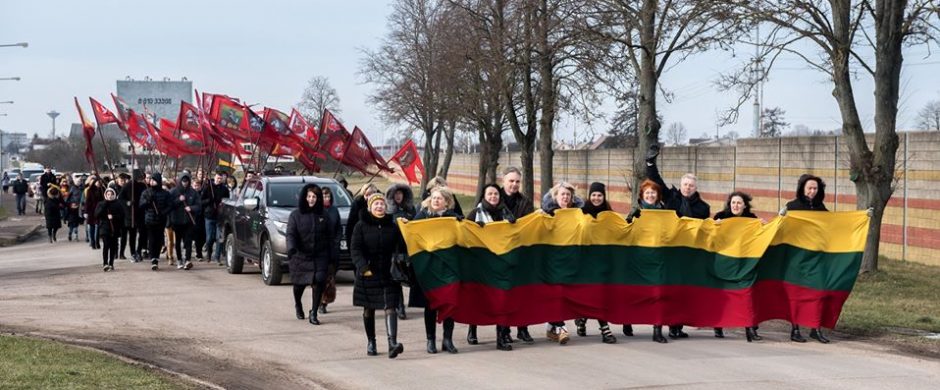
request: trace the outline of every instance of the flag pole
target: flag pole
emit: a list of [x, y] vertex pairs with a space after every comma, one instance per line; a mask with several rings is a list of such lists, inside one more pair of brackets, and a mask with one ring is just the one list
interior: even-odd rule
[[[102, 144], [105, 151], [105, 156], [107, 159], [112, 178], [114, 177], [113, 160], [111, 157], [106, 141], [101, 131], [101, 127], [99, 126], [96, 132], [98, 134]], [[97, 172], [97, 167], [95, 169]]]

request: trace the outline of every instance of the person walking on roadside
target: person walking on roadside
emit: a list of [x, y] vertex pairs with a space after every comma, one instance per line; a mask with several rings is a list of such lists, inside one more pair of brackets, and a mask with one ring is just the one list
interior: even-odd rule
[[79, 242], [79, 227], [84, 221], [80, 207], [81, 205], [83, 189], [83, 182], [81, 178], [74, 178], [72, 187], [69, 187], [68, 194], [65, 200], [67, 211], [67, 222], [69, 230], [68, 240], [72, 241], [74, 233], [74, 240]]
[[318, 307], [322, 300], [330, 268], [335, 268], [338, 262], [339, 248], [335, 238], [338, 233], [323, 207], [322, 189], [314, 184], [306, 184], [298, 195], [298, 206], [291, 213], [288, 220], [286, 236], [291, 282], [293, 286], [293, 294], [297, 319], [304, 320], [304, 311], [301, 299], [307, 286], [311, 286], [313, 290], [308, 320], [311, 325], [321, 325], [318, 316]]
[[[393, 220], [397, 221], [399, 217], [408, 220], [413, 219], [417, 211], [414, 204], [414, 196], [411, 187], [405, 184], [398, 183], [390, 186], [386, 193], [386, 198], [388, 202], [388, 208], [387, 213], [392, 215]], [[399, 296], [400, 294], [399, 306], [396, 310], [397, 315], [403, 320], [407, 319], [407, 314], [403, 294], [400, 288]]]
[[83, 218], [85, 219], [87, 236], [92, 249], [100, 249], [100, 243], [98, 239], [98, 222], [95, 213], [97, 206], [103, 199], [104, 188], [100, 179], [96, 176], [91, 176], [84, 192]]
[[50, 244], [57, 241], [57, 231], [62, 227], [61, 210], [63, 206], [63, 201], [61, 195], [61, 191], [55, 186], [50, 186], [46, 198], [45, 196], [44, 215], [45, 223]]
[[[179, 180], [179, 185], [173, 188], [170, 194], [171, 204], [170, 208], [169, 221], [176, 236], [175, 251], [177, 262], [177, 268], [188, 270], [192, 268], [192, 256], [193, 231], [196, 221], [196, 216], [201, 209], [201, 200], [191, 186], [191, 179], [189, 175], [184, 173]], [[175, 249], [168, 246], [167, 252]]]
[[[502, 181], [502, 190], [505, 196], [501, 198], [517, 220], [535, 211], [533, 203], [531, 199], [521, 192], [522, 178], [522, 173], [517, 167], [509, 167], [503, 172]], [[522, 326], [517, 328], [517, 338], [526, 343], [533, 343], [534, 341], [529, 332], [528, 327]], [[512, 339], [511, 336], [506, 339], [511, 343]]]
[[18, 176], [13, 182], [12, 186], [12, 190], [15, 196], [16, 202], [17, 215], [20, 216], [25, 215], [26, 205], [26, 197], [29, 191], [29, 187], [27, 182], [23, 180], [22, 176]]
[[159, 264], [159, 257], [161, 248], [164, 244], [164, 229], [167, 223], [167, 217], [170, 211], [172, 201], [168, 192], [163, 189], [162, 184], [162, 174], [158, 172], [151, 174], [150, 186], [143, 193], [139, 205], [144, 211], [144, 221], [147, 231], [147, 242], [149, 246], [149, 255], [151, 258], [151, 269], [157, 272]]
[[2, 179], [0, 179], [0, 183], [2, 183], [2, 188], [3, 194], [7, 194], [10, 186], [10, 179], [8, 173], [4, 171], [2, 174]]
[[[196, 195], [196, 202], [200, 207], [193, 214], [196, 221], [192, 229], [193, 250], [195, 251], [197, 262], [204, 262], [203, 250], [206, 240], [205, 218], [202, 203], [204, 192], [208, 190], [203, 184], [205, 180], [203, 177], [192, 182], [192, 188]], [[199, 170], [197, 174], [201, 175], [202, 170]]]
[[124, 228], [124, 210], [125, 208], [117, 198], [117, 192], [112, 188], [107, 188], [104, 193], [104, 200], [97, 205], [95, 212], [95, 216], [98, 223], [98, 234], [102, 244], [103, 271], [107, 272], [114, 269], [114, 260], [117, 254], [118, 248], [118, 241]]
[[[335, 244], [339, 249], [342, 235], [341, 219], [337, 208], [333, 204], [333, 194], [331, 188], [323, 186], [322, 190], [324, 213], [327, 218], [329, 223], [333, 228]], [[325, 291], [319, 307], [319, 311], [322, 315], [327, 313], [327, 305], [334, 302], [336, 297], [336, 280], [337, 266], [331, 265], [328, 275]]]
[[403, 352], [404, 345], [398, 342], [398, 317], [395, 310], [398, 306], [398, 289], [399, 283], [392, 279], [390, 269], [392, 265], [392, 257], [405, 246], [401, 234], [392, 216], [386, 213], [386, 201], [384, 196], [379, 192], [369, 195], [359, 223], [355, 224], [350, 249], [352, 260], [356, 268], [353, 298], [354, 306], [363, 307], [363, 319], [367, 340], [367, 356], [377, 356], [375, 336], [375, 310], [385, 311], [386, 328], [388, 340], [388, 357], [393, 359]]
[[205, 219], [205, 226], [206, 242], [205, 255], [211, 261], [216, 261], [220, 267], [224, 265], [221, 259], [222, 247], [222, 241], [219, 236], [220, 232], [218, 228], [218, 219], [221, 208], [222, 201], [230, 197], [229, 189], [222, 174], [217, 172], [213, 178], [213, 182], [207, 190], [203, 191], [202, 200], [203, 212]]

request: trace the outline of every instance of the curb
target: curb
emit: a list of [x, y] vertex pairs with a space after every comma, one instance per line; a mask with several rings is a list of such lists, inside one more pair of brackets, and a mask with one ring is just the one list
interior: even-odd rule
[[24, 242], [29, 239], [34, 235], [38, 233], [44, 226], [38, 223], [29, 230], [23, 234], [12, 237], [0, 238], [0, 247], [6, 247], [15, 245]]

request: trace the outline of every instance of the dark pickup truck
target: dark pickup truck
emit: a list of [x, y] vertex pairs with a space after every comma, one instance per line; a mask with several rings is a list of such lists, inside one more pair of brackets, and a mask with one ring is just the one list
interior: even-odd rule
[[226, 261], [229, 273], [236, 274], [242, 273], [245, 261], [260, 266], [263, 283], [270, 285], [281, 284], [282, 275], [289, 272], [287, 258], [286, 235], [288, 217], [297, 204], [298, 194], [305, 184], [311, 183], [331, 189], [333, 204], [339, 211], [343, 233], [340, 243], [339, 268], [345, 270], [353, 269], [348, 247], [345, 237], [345, 229], [352, 200], [352, 196], [339, 183], [332, 179], [312, 176], [263, 176], [244, 183], [240, 192], [231, 199], [223, 201], [219, 223], [224, 239]]

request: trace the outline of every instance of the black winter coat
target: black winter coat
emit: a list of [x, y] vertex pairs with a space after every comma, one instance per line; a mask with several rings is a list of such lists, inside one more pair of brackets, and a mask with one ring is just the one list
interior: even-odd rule
[[21, 179], [17, 179], [12, 182], [12, 189], [13, 193], [18, 195], [23, 194], [27, 194], [29, 191], [29, 187], [26, 181]]
[[356, 225], [358, 224], [360, 217], [363, 213], [368, 213], [366, 200], [363, 195], [357, 195], [354, 199], [351, 205], [347, 220], [346, 235], [347, 243], [351, 244], [352, 238], [352, 234]]
[[518, 192], [511, 196], [506, 194], [504, 191], [501, 197], [504, 201], [506, 205], [517, 219], [521, 218], [535, 211], [532, 200], [523, 195], [522, 193]]
[[675, 187], [667, 187], [663, 179], [660, 174], [656, 165], [647, 166], [646, 176], [651, 180], [658, 184], [663, 190], [663, 199], [666, 209], [674, 210], [679, 217], [687, 217], [699, 219], [707, 219], [710, 215], [710, 206], [702, 199], [697, 191], [687, 198], [683, 196], [680, 190]]
[[[377, 218], [369, 213], [361, 213], [359, 222], [353, 229], [350, 251], [352, 260], [356, 267], [353, 302], [355, 306], [378, 310], [395, 309], [399, 304], [400, 284], [391, 279], [390, 270], [393, 255], [404, 249], [404, 243], [400, 232], [392, 216], [387, 214], [381, 218]], [[371, 270], [372, 276], [367, 277], [362, 275], [367, 270]]]
[[144, 222], [147, 227], [154, 228], [162, 228], [166, 227], [167, 221], [167, 217], [172, 207], [170, 193], [158, 186], [147, 188], [143, 193], [139, 205], [144, 211]]
[[332, 225], [327, 213], [315, 213], [310, 210], [302, 210], [298, 208], [291, 212], [288, 222], [286, 239], [288, 252], [291, 283], [297, 285], [312, 285], [316, 279], [325, 281], [330, 265], [337, 265], [338, 259], [338, 244], [335, 239], [337, 233]]
[[[99, 235], [106, 236], [117, 237], [122, 235], [124, 227], [124, 211], [125, 209], [119, 200], [109, 201], [106, 200], [99, 203], [96, 208], [95, 215], [98, 222], [98, 229]], [[112, 214], [112, 218], [109, 222], [108, 214]]]
[[716, 213], [713, 218], [715, 220], [733, 218], [739, 217], [746, 218], [758, 218], [756, 215], [749, 211], [745, 211], [740, 215], [735, 215], [729, 210], [723, 210], [723, 211]]
[[[190, 187], [186, 187], [179, 185], [170, 192], [171, 205], [169, 217], [169, 223], [172, 225], [195, 225], [194, 220], [198, 217], [201, 212], [201, 207], [202, 201], [199, 194]], [[190, 210], [188, 213], [184, 208], [190, 206]], [[185, 200], [179, 200], [180, 195], [184, 196]]]
[[125, 227], [130, 228], [135, 228], [143, 226], [143, 219], [144, 211], [139, 205], [141, 197], [146, 188], [146, 184], [139, 182], [129, 182], [122, 187], [117, 197], [125, 207], [124, 222]]
[[[786, 209], [789, 211], [829, 211], [824, 204], [825, 192], [825, 184], [820, 178], [807, 174], [803, 174], [799, 179], [796, 194], [796, 198], [786, 204]], [[818, 189], [815, 197], [812, 199], [807, 198], [804, 194], [804, 188], [809, 180], [815, 180], [818, 184]]]
[[224, 183], [217, 185], [213, 184], [209, 187], [205, 188], [202, 194], [202, 200], [203, 214], [207, 220], [217, 220], [221, 208], [221, 204], [224, 199], [228, 199], [230, 195], [228, 187]]
[[55, 197], [47, 196], [47, 197], [44, 203], [44, 215], [46, 228], [50, 228], [57, 229], [62, 227], [62, 220], [61, 209], [65, 206], [61, 196]]
[[[416, 279], [409, 290], [409, 298], [408, 307], [427, 307], [429, 304], [423, 289]], [[454, 217], [461, 221], [462, 217], [451, 210], [446, 210], [443, 214], [439, 215], [429, 213], [427, 209], [423, 209], [415, 216], [414, 220], [418, 220], [443, 217]]]

